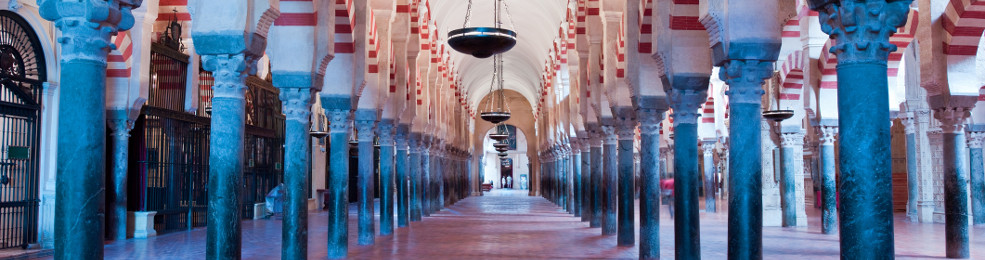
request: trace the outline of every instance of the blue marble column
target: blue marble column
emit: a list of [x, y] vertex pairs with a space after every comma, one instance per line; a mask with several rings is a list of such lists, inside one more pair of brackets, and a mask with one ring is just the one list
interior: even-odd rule
[[803, 165], [795, 163], [795, 149], [803, 149], [803, 134], [797, 133], [782, 133], [781, 142], [782, 172], [780, 180], [781, 184], [781, 197], [782, 227], [789, 227], [798, 226], [797, 213], [797, 192], [796, 194], [797, 185], [795, 172], [797, 167], [803, 167]]
[[639, 259], [660, 259], [659, 227], [661, 198], [660, 189], [660, 160], [659, 156], [660, 136], [659, 130], [664, 111], [655, 109], [639, 109], [638, 113], [640, 122], [641, 142], [640, 151], [641, 155], [640, 174], [641, 186], [639, 206], [640, 210], [640, 243]]
[[421, 164], [419, 188], [420, 194], [421, 214], [425, 217], [430, 216], [430, 197], [432, 192], [430, 191], [431, 175], [431, 136], [422, 136], [421, 153], [420, 158]]
[[983, 143], [985, 143], [985, 132], [979, 132], [969, 132], [967, 136], [968, 141], [968, 145], [970, 149], [969, 153], [971, 169], [970, 173], [971, 195], [972, 203], [971, 207], [972, 211], [974, 225], [985, 225], [985, 163], [983, 163]]
[[591, 144], [591, 168], [592, 210], [593, 208], [592, 218], [590, 221], [590, 227], [597, 228], [602, 226], [603, 216], [603, 209], [602, 205], [603, 201], [602, 188], [603, 157], [602, 150], [603, 142], [599, 126], [595, 126], [593, 130]]
[[327, 257], [335, 259], [347, 257], [348, 249], [348, 229], [349, 149], [348, 141], [351, 128], [351, 114], [350, 110], [351, 102], [348, 97], [333, 97], [322, 95], [322, 102], [330, 121], [329, 186], [329, 205], [327, 249]]
[[127, 182], [128, 160], [128, 142], [130, 135], [129, 133], [133, 126], [133, 122], [129, 120], [128, 110], [112, 110], [107, 112], [108, 125], [111, 131], [112, 155], [113, 153], [111, 181], [112, 186], [111, 207], [112, 212], [109, 216], [107, 225], [110, 239], [121, 241], [127, 239]]
[[408, 152], [408, 135], [409, 127], [405, 124], [399, 124], [396, 129], [395, 142], [396, 151], [395, 164], [396, 177], [395, 181], [397, 196], [397, 227], [408, 227], [410, 220], [410, 212], [409, 208], [410, 202], [410, 189], [409, 184], [410, 182], [408, 162], [410, 155]]
[[615, 127], [618, 138], [618, 177], [615, 179], [618, 183], [618, 233], [617, 240], [619, 246], [633, 246], [635, 243], [635, 185], [634, 144], [635, 132], [637, 125], [635, 111], [629, 107], [613, 109], [619, 110], [616, 116], [616, 123]]
[[213, 89], [210, 141], [209, 176], [208, 189], [209, 193], [207, 229], [207, 254], [210, 259], [226, 258], [235, 259], [241, 256], [241, 198], [244, 149], [245, 125], [245, 98], [244, 100], [246, 70], [250, 61], [246, 61], [243, 54], [237, 55], [203, 55], [202, 58], [205, 69], [212, 71], [215, 78]]
[[357, 179], [358, 191], [358, 245], [371, 245], [375, 243], [374, 206], [374, 141], [375, 135], [374, 130], [376, 126], [376, 110], [364, 110], [360, 109], [355, 112], [355, 125], [358, 142], [358, 175]]
[[[698, 110], [706, 99], [706, 91], [702, 89], [696, 89], [675, 86], [669, 95], [673, 103], [674, 135], [674, 206], [675, 248], [678, 259], [700, 259], [700, 245], [698, 207], [698, 193], [697, 189], [700, 184], [698, 180], [698, 145], [697, 126]], [[701, 82], [695, 85], [707, 87], [709, 78], [695, 76], [690, 81]], [[676, 79], [676, 83], [684, 82], [688, 84], [688, 80]], [[729, 232], [733, 231], [730, 226]]]
[[377, 130], [379, 138], [380, 149], [379, 166], [380, 208], [380, 235], [385, 236], [393, 233], [394, 215], [395, 184], [394, 175], [394, 140], [393, 136], [394, 130], [394, 124], [392, 119], [383, 119], [379, 124]]
[[822, 233], [827, 234], [832, 234], [837, 232], [837, 196], [836, 181], [835, 177], [836, 173], [835, 148], [834, 146], [838, 128], [835, 126], [821, 126], [821, 145], [820, 149], [821, 165], [821, 181], [822, 185], [821, 192], [822, 216], [821, 220], [822, 224]]
[[[310, 166], [310, 138], [309, 131], [311, 96], [310, 83], [312, 79], [308, 75], [296, 77], [274, 72], [274, 83], [280, 90], [280, 96], [285, 116], [284, 162], [284, 183], [286, 200], [283, 206], [282, 259], [307, 259], [308, 225], [308, 196], [306, 187], [309, 187], [308, 178]], [[296, 87], [302, 84], [306, 87]]]
[[55, 239], [55, 259], [99, 259], [103, 258], [105, 176], [106, 172], [105, 158], [106, 140], [106, 59], [111, 47], [110, 35], [120, 30], [126, 30], [133, 26], [132, 5], [121, 6], [121, 2], [139, 5], [140, 1], [84, 1], [68, 2], [49, 0], [38, 0], [39, 12], [46, 20], [53, 21], [60, 32], [58, 40], [61, 53], [59, 57], [61, 92], [61, 102], [58, 114], [58, 146], [56, 162]]
[[703, 167], [705, 199], [706, 212], [712, 213], [716, 211], [716, 195], [717, 186], [715, 182], [715, 171], [714, 156], [715, 140], [707, 141], [702, 142]]
[[617, 234], [618, 224], [617, 214], [618, 202], [618, 138], [614, 125], [604, 125], [601, 127], [604, 134], [605, 142], [603, 146], [603, 169], [601, 182], [602, 202], [602, 235], [613, 235]]
[[412, 133], [409, 142], [409, 165], [408, 169], [409, 173], [409, 182], [408, 186], [410, 219], [413, 222], [421, 221], [422, 217], [422, 209], [421, 205], [422, 200], [421, 187], [422, 177], [422, 166], [423, 164], [421, 154], [423, 143], [422, 138], [420, 133]]
[[963, 166], [966, 143], [964, 132], [964, 122], [970, 115], [971, 107], [945, 107], [934, 110], [934, 115], [941, 123], [941, 128], [943, 132], [944, 199], [945, 209], [945, 235], [946, 257], [951, 258], [970, 258], [968, 195], [968, 175]]
[[876, 259], [894, 255], [890, 130], [888, 97], [887, 62], [889, 53], [897, 49], [895, 45], [889, 42], [889, 37], [901, 26], [906, 23], [911, 0], [891, 1], [863, 1], [826, 1], [819, 5], [812, 0], [811, 8], [820, 13], [821, 29], [837, 43], [829, 50], [837, 55], [839, 134], [839, 162], [840, 174], [838, 190], [840, 198], [839, 219], [852, 221], [840, 221], [840, 241], [842, 258], [862, 259]]
[[573, 143], [571, 153], [572, 153], [570, 165], [571, 165], [573, 178], [573, 195], [572, 199], [574, 204], [573, 211], [574, 209], [574, 216], [578, 217], [582, 217], [583, 204], [582, 187], [584, 184], [582, 183], [581, 164], [581, 151], [580, 144], [576, 143]]
[[730, 100], [729, 119], [734, 123], [729, 125], [730, 139], [729, 149], [728, 210], [728, 258], [741, 259], [762, 259], [762, 183], [761, 146], [761, 97], [764, 92], [761, 86], [765, 79], [773, 76], [773, 62], [756, 60], [731, 60], [726, 62], [720, 71], [720, 78], [730, 85], [730, 90], [726, 92]]
[[[581, 180], [581, 195], [582, 205], [581, 210], [582, 212], [581, 217], [581, 221], [586, 222], [590, 221], [593, 215], [592, 194], [591, 169], [591, 147], [589, 139], [587, 137], [581, 137], [581, 155], [579, 163], [580, 164]], [[582, 136], [587, 135], [587, 133], [581, 133]]]

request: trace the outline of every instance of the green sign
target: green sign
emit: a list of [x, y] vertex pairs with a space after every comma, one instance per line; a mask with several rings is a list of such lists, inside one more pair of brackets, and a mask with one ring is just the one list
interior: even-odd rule
[[23, 160], [30, 159], [30, 148], [28, 147], [16, 146], [8, 146], [7, 149], [7, 159], [10, 160]]

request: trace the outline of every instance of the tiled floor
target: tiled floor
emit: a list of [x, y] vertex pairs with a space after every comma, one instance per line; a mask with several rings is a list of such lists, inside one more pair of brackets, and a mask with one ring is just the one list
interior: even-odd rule
[[[599, 228], [590, 228], [578, 218], [564, 213], [543, 198], [525, 196], [526, 192], [494, 191], [485, 196], [468, 198], [407, 228], [399, 228], [393, 236], [377, 237], [376, 246], [356, 246], [356, 217], [354, 209], [350, 211], [350, 259], [456, 259], [535, 258], [550, 259], [573, 258], [635, 258], [638, 254], [637, 247], [616, 247], [616, 236], [601, 236]], [[769, 259], [838, 259], [838, 235], [820, 235], [817, 213], [811, 212], [810, 226], [802, 228], [767, 227], [764, 231], [764, 258]], [[134, 239], [106, 244], [106, 259], [204, 259], [205, 243], [205, 229], [200, 229], [187, 232], [173, 233], [147, 239]], [[919, 259], [940, 258], [944, 255], [943, 224], [916, 224], [905, 221], [899, 216], [896, 222], [896, 251], [899, 258]], [[279, 220], [244, 221], [243, 257], [247, 259], [278, 259], [280, 254], [281, 224]], [[701, 212], [701, 245], [703, 259], [726, 259], [726, 214]], [[310, 216], [309, 259], [324, 259], [327, 212], [316, 212]], [[661, 218], [661, 246], [663, 259], [673, 259], [673, 224], [664, 206]], [[985, 259], [985, 227], [971, 228], [972, 238], [972, 259]]]

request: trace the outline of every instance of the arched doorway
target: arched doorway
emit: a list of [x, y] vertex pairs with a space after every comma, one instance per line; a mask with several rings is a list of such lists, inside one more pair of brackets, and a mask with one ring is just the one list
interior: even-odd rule
[[24, 247], [37, 241], [39, 161], [42, 96], [42, 81], [47, 79], [44, 53], [37, 35], [25, 19], [15, 13], [8, 11], [0, 11], [0, 136], [4, 137], [0, 142], [0, 201], [0, 210], [3, 214], [4, 221], [0, 222], [0, 248]]
[[[480, 174], [482, 183], [487, 184], [491, 183], [494, 189], [528, 190], [530, 186], [531, 175], [529, 158], [527, 154], [528, 148], [526, 135], [518, 128], [512, 125], [504, 125], [490, 128], [483, 139], [482, 152], [482, 165]], [[506, 157], [500, 158], [492, 143], [496, 142], [488, 137], [489, 134], [500, 130], [501, 127], [510, 133], [510, 138], [506, 140], [510, 145], [508, 149]]]

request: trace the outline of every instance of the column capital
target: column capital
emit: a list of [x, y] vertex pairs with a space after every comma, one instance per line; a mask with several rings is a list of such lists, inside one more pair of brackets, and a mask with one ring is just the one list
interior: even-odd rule
[[714, 149], [716, 146], [716, 142], [714, 141], [703, 141], [701, 144], [702, 152], [703, 150], [704, 155], [713, 155]]
[[330, 124], [329, 128], [331, 133], [348, 133], [350, 129], [351, 125], [349, 124], [349, 120], [351, 116], [350, 110], [346, 109], [325, 109], [326, 116], [327, 116]]
[[967, 107], [943, 107], [934, 109], [934, 117], [938, 119], [941, 123], [940, 127], [944, 133], [956, 133], [964, 131], [965, 121], [970, 115], [971, 108]]
[[135, 126], [134, 121], [130, 120], [129, 116], [126, 110], [113, 110], [107, 112], [107, 125], [110, 130], [112, 135], [119, 137], [128, 137], [131, 135], [129, 133], [133, 128]]
[[635, 136], [635, 131], [637, 126], [637, 122], [636, 118], [626, 117], [621, 117], [616, 119], [616, 133], [619, 140], [634, 140]]
[[737, 103], [760, 104], [762, 101], [761, 97], [765, 92], [762, 88], [763, 82], [773, 76], [773, 61], [747, 60], [727, 60], [719, 71], [719, 77], [729, 85], [729, 90], [725, 92], [729, 97], [729, 102]]
[[904, 127], [905, 133], [908, 134], [915, 134], [916, 132], [916, 121], [914, 117], [911, 112], [907, 112], [905, 113], [901, 113], [901, 115], [899, 118]]
[[376, 121], [372, 120], [357, 120], [354, 122], [354, 126], [356, 129], [357, 140], [360, 142], [372, 142], [375, 135], [374, 131], [376, 127]]
[[838, 131], [838, 126], [820, 126], [820, 133], [819, 138], [821, 142], [821, 145], [834, 145]]
[[616, 131], [616, 127], [613, 125], [602, 125], [601, 128], [604, 141], [605, 144], [616, 144], [618, 141], [618, 136]]
[[110, 40], [110, 36], [118, 31], [131, 29], [136, 22], [131, 10], [135, 9], [140, 6], [142, 0], [105, 1], [89, 0], [66, 1], [60, 0], [37, 0], [38, 10], [43, 19], [55, 22], [55, 26], [62, 32], [57, 40], [62, 46], [60, 60], [64, 61], [83, 60], [95, 62], [106, 65], [108, 52], [117, 47]]
[[804, 134], [799, 132], [795, 132], [791, 133], [781, 133], [781, 147], [787, 147], [802, 146], [804, 142]]
[[966, 136], [967, 142], [969, 148], [983, 148], [983, 145], [985, 145], [985, 132], [977, 131], [969, 131]]
[[243, 83], [247, 75], [248, 63], [251, 63], [243, 53], [237, 54], [219, 54], [201, 55], [203, 70], [211, 71], [214, 78], [213, 93], [213, 98], [232, 98], [243, 99], [245, 94], [246, 87]]
[[279, 97], [282, 102], [282, 109], [287, 121], [288, 120], [297, 121], [306, 124], [310, 122], [311, 106], [311, 93], [310, 88], [303, 87], [301, 88], [279, 88], [280, 92]]
[[409, 143], [408, 132], [409, 126], [405, 124], [397, 124], [394, 134], [395, 145], [397, 150], [407, 149]]
[[668, 93], [672, 102], [673, 112], [672, 116], [673, 116], [675, 126], [681, 124], [697, 124], [697, 120], [700, 116], [699, 109], [706, 101], [707, 96], [707, 92], [703, 90], [679, 89], [672, 89], [670, 93]]
[[395, 127], [392, 120], [385, 119], [385, 120], [380, 121], [378, 125], [376, 130], [379, 137], [379, 142], [381, 146], [394, 146], [394, 135]]
[[[820, 13], [819, 18], [822, 31], [828, 34], [834, 40], [834, 44], [829, 51], [837, 55], [839, 64], [870, 63], [886, 64], [890, 53], [896, 51], [897, 47], [889, 41], [889, 37], [895, 33], [898, 27], [905, 25], [912, 0], [890, 1], [880, 1], [834, 0], [818, 1], [811, 1], [811, 8]], [[820, 5], [813, 2], [822, 2]]]
[[639, 117], [639, 126], [641, 134], [645, 135], [648, 134], [657, 134], [660, 129], [660, 124], [663, 119], [663, 114], [666, 110], [648, 109], [640, 109], [636, 112]]

